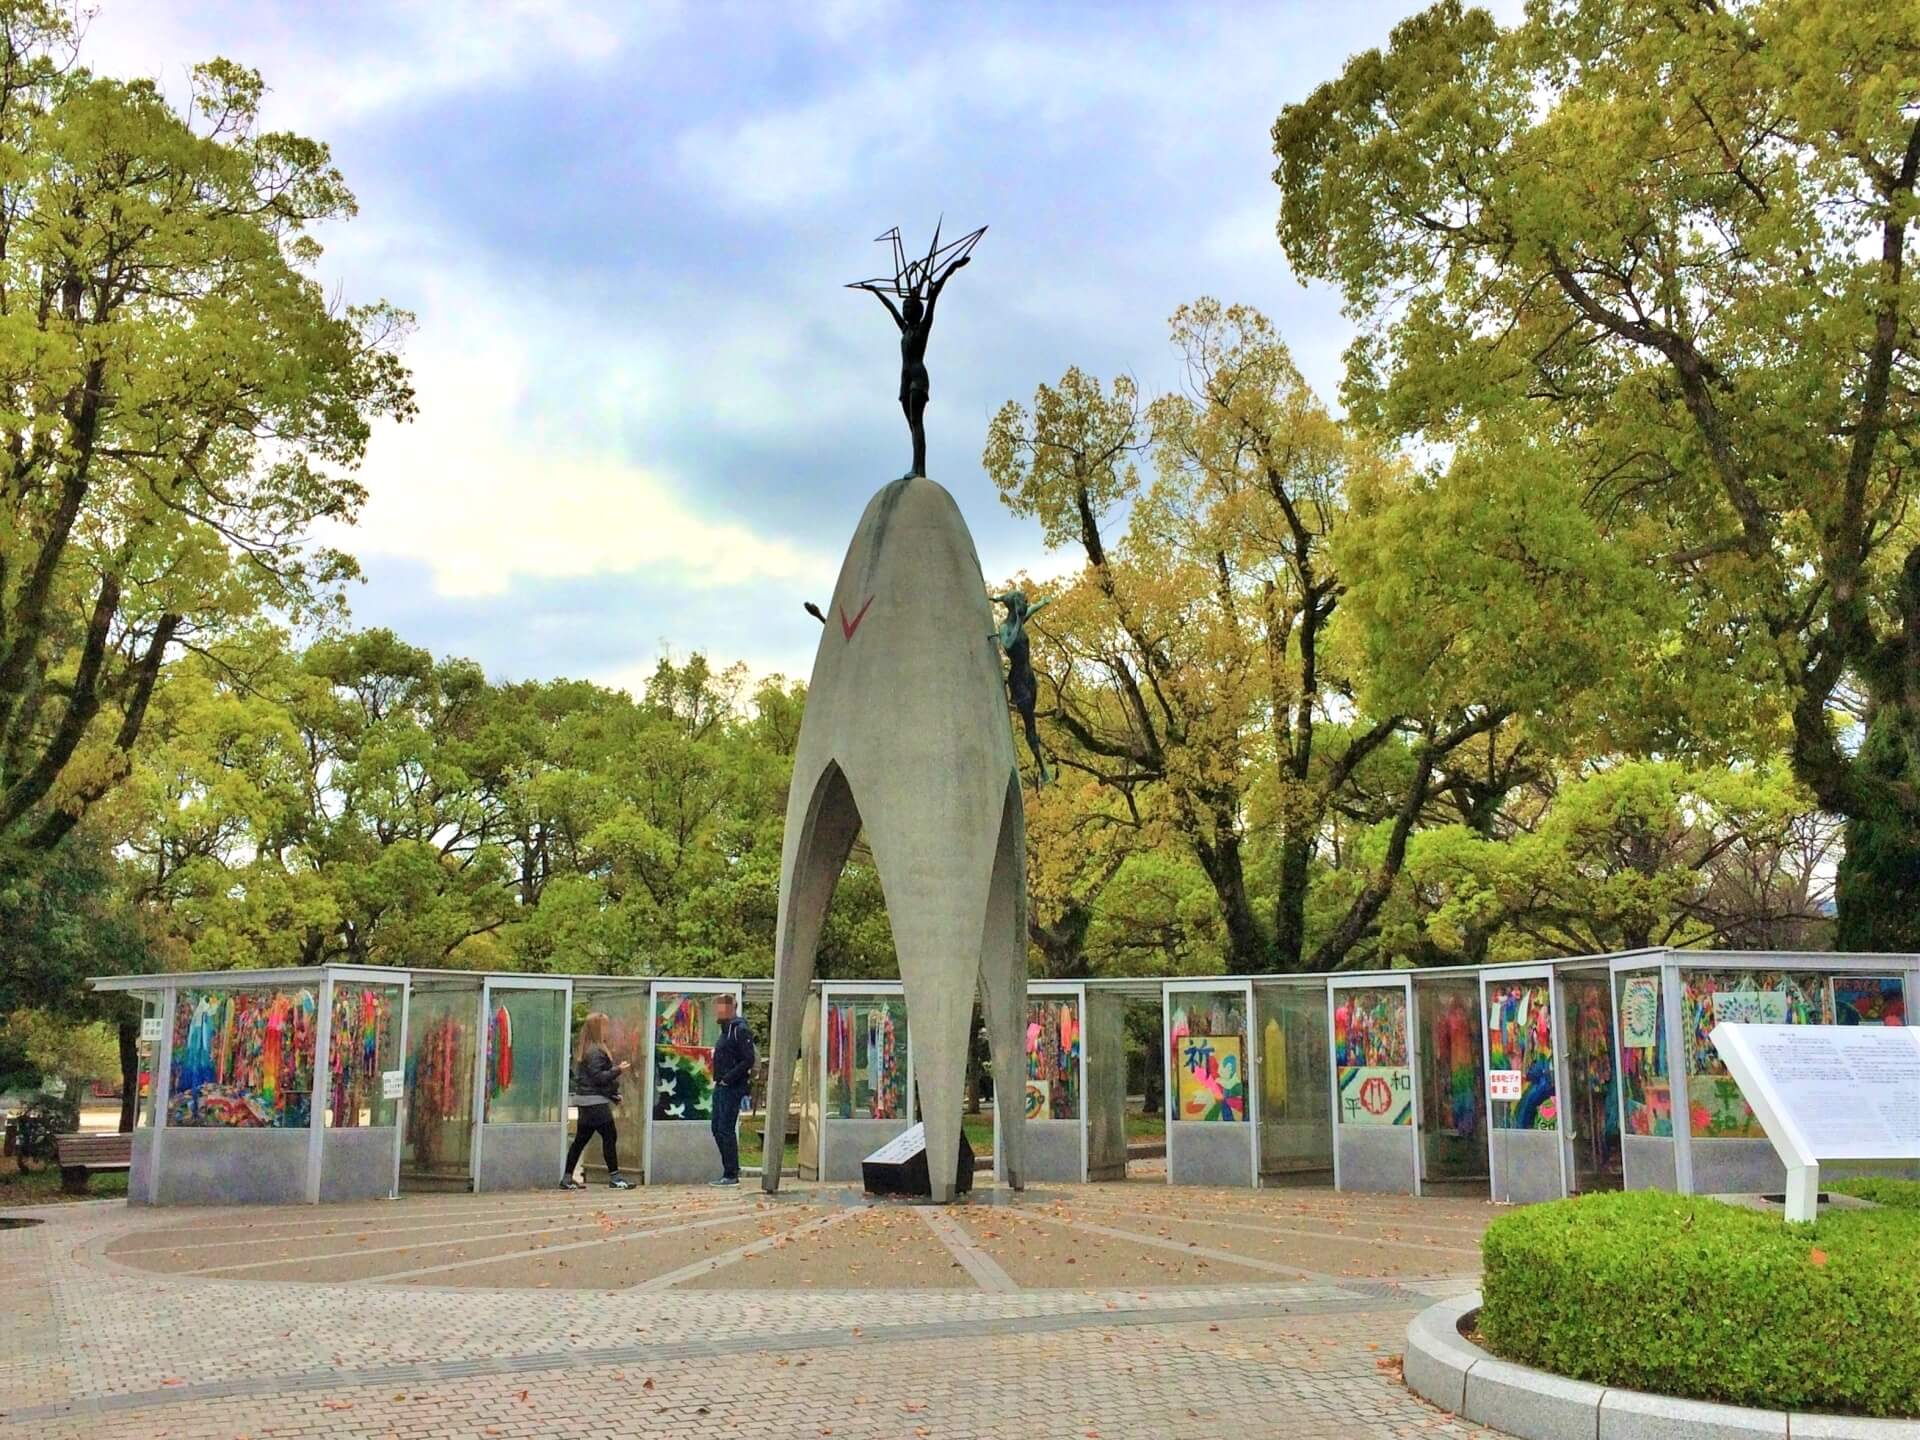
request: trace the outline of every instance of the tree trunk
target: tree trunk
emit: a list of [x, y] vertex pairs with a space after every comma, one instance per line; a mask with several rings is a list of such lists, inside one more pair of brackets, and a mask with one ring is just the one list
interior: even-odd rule
[[1226, 835], [1214, 843], [1195, 843], [1196, 858], [1216, 890], [1227, 932], [1226, 969], [1231, 974], [1260, 974], [1268, 969], [1269, 953], [1249, 901], [1237, 836]]
[[1045, 976], [1050, 979], [1084, 979], [1090, 972], [1085, 952], [1085, 941], [1093, 917], [1092, 906], [1072, 900], [1064, 906], [1059, 920], [1052, 926], [1043, 926], [1029, 916], [1029, 939], [1041, 953]]
[[122, 1018], [116, 1025], [122, 1084], [122, 1098], [118, 1129], [120, 1133], [131, 1133], [135, 1126], [139, 1097], [140, 1058], [138, 1053], [139, 1021]]
[[1275, 905], [1276, 930], [1274, 947], [1277, 970], [1284, 972], [1298, 971], [1303, 964], [1305, 936], [1305, 910], [1312, 853], [1312, 836], [1296, 832], [1290, 824], [1282, 833], [1279, 890]]

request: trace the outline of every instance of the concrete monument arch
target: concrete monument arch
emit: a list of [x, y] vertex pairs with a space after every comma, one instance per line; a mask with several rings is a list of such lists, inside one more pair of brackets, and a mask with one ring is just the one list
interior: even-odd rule
[[[910, 1015], [914, 1075], [924, 1120], [933, 1200], [953, 1198], [972, 1002], [979, 993], [1002, 1104], [999, 1160], [1007, 1183], [1020, 1188], [1025, 1114], [1020, 1102], [1026, 981], [1024, 819], [992, 612], [969, 531], [951, 495], [925, 476], [912, 475], [884, 486], [868, 503], [843, 562], [815, 661], [796, 754], [782, 854], [768, 1107], [772, 1135], [787, 1112], [792, 1066], [824, 916], [852, 844], [863, 829], [883, 887]], [[779, 1187], [781, 1146], [770, 1137], [763, 1187]]]

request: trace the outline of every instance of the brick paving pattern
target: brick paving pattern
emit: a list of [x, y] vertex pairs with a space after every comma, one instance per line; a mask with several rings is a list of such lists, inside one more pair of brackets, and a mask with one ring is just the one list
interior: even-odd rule
[[1472, 1288], [1486, 1204], [1295, 1191], [1176, 1190], [1138, 1182], [998, 1195], [936, 1213], [868, 1202], [843, 1189], [799, 1186], [770, 1201], [755, 1191], [644, 1189], [627, 1194], [423, 1195], [381, 1205], [268, 1210], [144, 1211], [117, 1201], [20, 1211], [47, 1223], [0, 1234], [0, 1437], [65, 1437], [654, 1436], [1027, 1437], [1367, 1437], [1488, 1435], [1413, 1398], [1398, 1381], [1398, 1358], [1407, 1321], [1427, 1300]]

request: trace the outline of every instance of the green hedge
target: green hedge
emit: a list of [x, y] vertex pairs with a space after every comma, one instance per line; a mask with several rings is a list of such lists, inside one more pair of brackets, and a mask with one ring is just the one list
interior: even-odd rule
[[1496, 1355], [1527, 1365], [1603, 1385], [1763, 1408], [1836, 1411], [1881, 1416], [1920, 1415], [1920, 1210], [1828, 1211], [1815, 1226], [1788, 1226], [1777, 1216], [1651, 1191], [1589, 1196], [1530, 1207], [1497, 1219], [1485, 1232], [1481, 1335]]
[[1920, 1181], [1885, 1177], [1860, 1177], [1823, 1183], [1823, 1190], [1841, 1193], [1867, 1200], [1884, 1207], [1901, 1210], [1920, 1211]]

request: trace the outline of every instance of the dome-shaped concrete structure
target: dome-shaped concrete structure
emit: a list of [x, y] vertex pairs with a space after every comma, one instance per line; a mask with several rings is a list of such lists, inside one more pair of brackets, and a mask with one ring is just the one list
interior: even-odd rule
[[[926, 1130], [933, 1199], [953, 1197], [973, 996], [980, 993], [996, 1077], [1024, 1076], [1025, 888], [1023, 809], [992, 611], [968, 528], [951, 496], [932, 480], [915, 475], [887, 484], [868, 503], [843, 562], [813, 668], [796, 756], [784, 835], [777, 933], [768, 1115], [785, 1118], [804, 1005], [825, 913], [852, 844], [864, 828], [886, 899], [912, 1026], [912, 1063]], [[1000, 1166], [1009, 1184], [1020, 1186], [1024, 1113], [1013, 1082], [1014, 1105], [1000, 1107]], [[763, 1188], [778, 1187], [780, 1146], [771, 1143]]]

